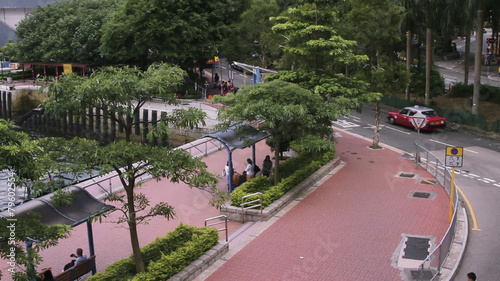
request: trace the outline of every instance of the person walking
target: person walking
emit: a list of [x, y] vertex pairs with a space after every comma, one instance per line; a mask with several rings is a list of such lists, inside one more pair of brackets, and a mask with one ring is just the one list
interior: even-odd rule
[[469, 272], [467, 275], [467, 281], [476, 281], [476, 274], [473, 272]]
[[272, 166], [273, 164], [271, 160], [269, 155], [267, 155], [264, 160], [262, 166], [262, 175], [266, 177], [270, 177], [269, 176], [272, 170]]
[[219, 76], [218, 73], [215, 73], [214, 80], [214, 89], [217, 88], [219, 80]]

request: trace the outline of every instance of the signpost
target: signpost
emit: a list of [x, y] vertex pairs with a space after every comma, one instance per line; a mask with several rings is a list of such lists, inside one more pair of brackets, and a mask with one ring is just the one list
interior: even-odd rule
[[451, 222], [453, 214], [453, 202], [455, 191], [455, 167], [462, 167], [463, 163], [463, 147], [450, 147], [446, 147], [445, 160], [445, 167], [452, 167], [451, 171], [450, 192], [449, 217], [449, 221]]
[[[427, 122], [426, 116], [419, 112], [420, 113], [418, 113], [411, 117], [409, 117], [411, 123], [417, 131], [417, 138], [416, 143], [418, 146], [419, 142], [419, 139], [420, 129], [426, 126]], [[417, 170], [418, 168], [418, 164], [420, 161], [419, 153], [418, 152], [418, 148], [417, 150], [416, 159], [415, 159]]]

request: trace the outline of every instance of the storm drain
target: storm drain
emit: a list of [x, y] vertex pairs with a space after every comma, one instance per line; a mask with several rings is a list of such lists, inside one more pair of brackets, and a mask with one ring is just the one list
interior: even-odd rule
[[406, 178], [415, 178], [416, 176], [416, 174], [414, 173], [404, 172], [400, 172], [396, 175], [399, 177]]
[[435, 185], [437, 184], [437, 180], [433, 179], [421, 179], [420, 182], [420, 184]]
[[430, 193], [424, 192], [414, 192], [412, 196], [416, 198], [423, 198], [428, 199], [430, 197]]
[[432, 271], [428, 270], [419, 271], [417, 270], [411, 270], [410, 272], [412, 280], [416, 280], [423, 281], [432, 280], [433, 276], [434, 275]]
[[425, 260], [425, 259], [429, 254], [430, 240], [429, 238], [411, 237], [407, 237], [407, 241], [405, 242], [406, 246], [404, 250], [404, 253], [403, 258], [407, 259], [420, 260]]
[[409, 195], [410, 198], [414, 198], [423, 199], [433, 200], [436, 198], [437, 194], [438, 193], [433, 192], [423, 191], [417, 191], [413, 190]]

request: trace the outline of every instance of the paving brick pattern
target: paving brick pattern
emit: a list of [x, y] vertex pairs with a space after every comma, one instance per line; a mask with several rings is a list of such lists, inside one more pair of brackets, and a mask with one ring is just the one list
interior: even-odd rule
[[[337, 154], [342, 158], [346, 165], [266, 230], [226, 262], [206, 280], [217, 281], [236, 280], [403, 280], [401, 270], [397, 268], [394, 257], [404, 234], [435, 237], [434, 242], [440, 241], [448, 226], [448, 197], [443, 188], [437, 185], [428, 185], [420, 184], [414, 179], [403, 178], [395, 176], [400, 172], [411, 172], [425, 178], [432, 178], [432, 176], [409, 160], [400, 156], [403, 154], [389, 149], [372, 150], [367, 147], [371, 143], [343, 132], [336, 145]], [[410, 193], [415, 190], [435, 192], [437, 195], [434, 200], [411, 198]]]

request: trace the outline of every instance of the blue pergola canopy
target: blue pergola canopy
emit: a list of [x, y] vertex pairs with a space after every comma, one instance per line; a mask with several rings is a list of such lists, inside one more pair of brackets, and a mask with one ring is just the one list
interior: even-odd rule
[[228, 147], [232, 147], [231, 151], [232, 150], [237, 149], [242, 149], [251, 146], [260, 141], [269, 137], [269, 135], [261, 132], [252, 126], [248, 124], [244, 124], [240, 124], [234, 125], [224, 130], [209, 134], [203, 136], [219, 140], [222, 143]]
[[210, 138], [215, 139], [221, 142], [226, 149], [228, 153], [228, 158], [229, 174], [227, 179], [228, 181], [228, 192], [231, 193], [234, 189], [232, 177], [234, 172], [233, 168], [232, 159], [232, 152], [236, 149], [241, 149], [246, 148], [252, 146], [252, 159], [254, 167], [255, 165], [255, 144], [260, 141], [269, 137], [269, 134], [264, 133], [255, 128], [249, 124], [241, 123], [231, 126], [224, 130], [209, 134], [203, 136]]
[[[70, 205], [64, 207], [56, 206], [51, 198], [52, 194], [47, 195], [31, 200], [19, 205], [14, 208], [16, 218], [28, 217], [27, 216], [29, 212], [34, 212], [40, 214], [40, 219], [43, 224], [52, 225], [62, 224], [74, 227], [85, 222], [93, 216], [106, 212], [114, 208], [114, 206], [108, 205], [98, 200], [85, 190], [78, 187], [72, 186], [67, 188], [67, 191], [73, 193], [74, 198]], [[10, 215], [8, 211], [4, 211], [0, 213], [0, 217], [8, 218]]]

